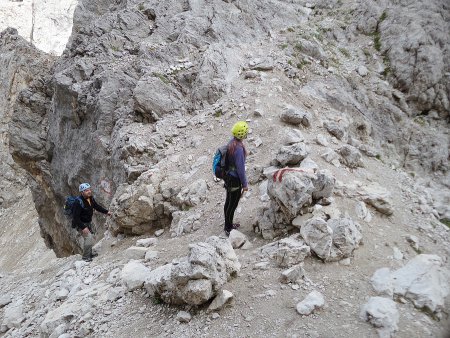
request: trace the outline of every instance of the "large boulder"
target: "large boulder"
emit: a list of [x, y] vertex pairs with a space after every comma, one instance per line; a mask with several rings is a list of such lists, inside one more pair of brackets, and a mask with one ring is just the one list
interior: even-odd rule
[[[171, 220], [171, 214], [179, 209], [170, 202], [171, 195], [166, 195], [168, 198], [164, 198], [161, 183], [168, 180], [166, 176], [162, 175], [157, 171], [147, 171], [138, 178], [132, 185], [126, 184], [119, 186], [110, 208], [113, 214], [111, 225], [112, 230], [116, 233], [145, 234], [166, 226], [170, 224]], [[177, 190], [171, 191], [175, 194]]]
[[445, 309], [445, 301], [450, 292], [448, 281], [450, 277], [450, 272], [444, 266], [444, 261], [439, 256], [426, 254], [420, 254], [412, 259], [403, 267], [391, 273], [388, 268], [383, 268], [376, 271], [373, 276], [371, 281], [374, 288], [379, 294], [394, 295], [402, 296], [412, 301], [417, 308], [424, 308], [432, 312], [439, 312]]
[[316, 201], [322, 198], [326, 198], [331, 196], [335, 182], [335, 179], [329, 171], [321, 170], [316, 173], [312, 170], [295, 168], [285, 168], [277, 171], [272, 175], [272, 179], [268, 183], [268, 193], [270, 197], [280, 208], [285, 216], [286, 222], [290, 223], [294, 218], [302, 213], [304, 208], [310, 206]]
[[337, 261], [351, 256], [353, 252], [359, 245], [362, 239], [359, 225], [349, 218], [333, 218], [326, 221], [321, 218], [312, 218], [300, 227], [300, 233], [306, 243], [316, 255], [326, 261]]
[[157, 268], [150, 272], [144, 286], [151, 296], [158, 297], [164, 302], [172, 304], [180, 304], [199, 305], [204, 303], [213, 298], [218, 292], [222, 286], [240, 270], [240, 264], [234, 251], [227, 239], [220, 238], [212, 236], [205, 241], [189, 245], [189, 252], [188, 256]]
[[300, 263], [304, 261], [304, 259], [310, 255], [310, 248], [302, 239], [298, 234], [294, 235], [266, 245], [260, 249], [261, 254], [275, 261], [278, 266], [283, 267], [291, 267]]
[[304, 143], [294, 143], [296, 144], [282, 146], [279, 150], [276, 156], [276, 160], [281, 166], [292, 165], [297, 165], [305, 158], [309, 155], [310, 151], [309, 147]]

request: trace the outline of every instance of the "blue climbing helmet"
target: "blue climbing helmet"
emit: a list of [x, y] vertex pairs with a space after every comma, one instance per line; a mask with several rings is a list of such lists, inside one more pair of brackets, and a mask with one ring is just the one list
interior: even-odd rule
[[82, 192], [86, 190], [91, 188], [90, 184], [88, 183], [83, 183], [81, 184], [80, 184], [79, 188], [79, 192]]

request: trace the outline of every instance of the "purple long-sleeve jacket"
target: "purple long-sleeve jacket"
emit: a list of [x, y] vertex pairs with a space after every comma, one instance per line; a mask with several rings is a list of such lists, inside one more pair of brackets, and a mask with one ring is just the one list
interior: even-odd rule
[[[228, 174], [235, 177], [239, 178], [243, 188], [247, 188], [248, 184], [245, 169], [245, 153], [243, 145], [241, 141], [237, 141], [237, 145], [234, 154], [228, 157], [228, 162], [230, 170]], [[233, 142], [234, 138], [227, 144], [229, 145]]]

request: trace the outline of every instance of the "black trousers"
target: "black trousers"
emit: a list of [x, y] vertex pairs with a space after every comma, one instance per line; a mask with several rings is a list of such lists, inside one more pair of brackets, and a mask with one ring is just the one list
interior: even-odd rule
[[231, 231], [232, 229], [234, 214], [240, 200], [242, 191], [242, 187], [241, 183], [239, 179], [231, 175], [227, 175], [225, 179], [226, 197], [224, 208], [225, 223], [224, 230], [227, 231]]

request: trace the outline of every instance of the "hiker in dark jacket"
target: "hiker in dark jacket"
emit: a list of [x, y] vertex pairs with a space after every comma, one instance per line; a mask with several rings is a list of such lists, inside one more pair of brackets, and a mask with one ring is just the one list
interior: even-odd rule
[[224, 229], [226, 236], [229, 236], [231, 230], [236, 229], [241, 225], [237, 223], [233, 223], [234, 214], [240, 199], [243, 193], [248, 190], [248, 184], [245, 169], [245, 162], [247, 154], [242, 140], [247, 137], [249, 127], [245, 121], [239, 121], [233, 126], [232, 131], [233, 137], [228, 144], [226, 161], [227, 165], [227, 174], [225, 178], [226, 198], [224, 209], [225, 222]]
[[92, 248], [94, 241], [92, 231], [92, 218], [94, 209], [104, 214], [110, 215], [110, 212], [102, 206], [97, 203], [93, 197], [91, 187], [89, 183], [82, 183], [79, 187], [81, 202], [83, 203], [75, 202], [73, 208], [73, 212], [72, 227], [77, 229], [77, 230], [84, 238], [82, 260], [90, 262], [94, 256], [92, 252]]

